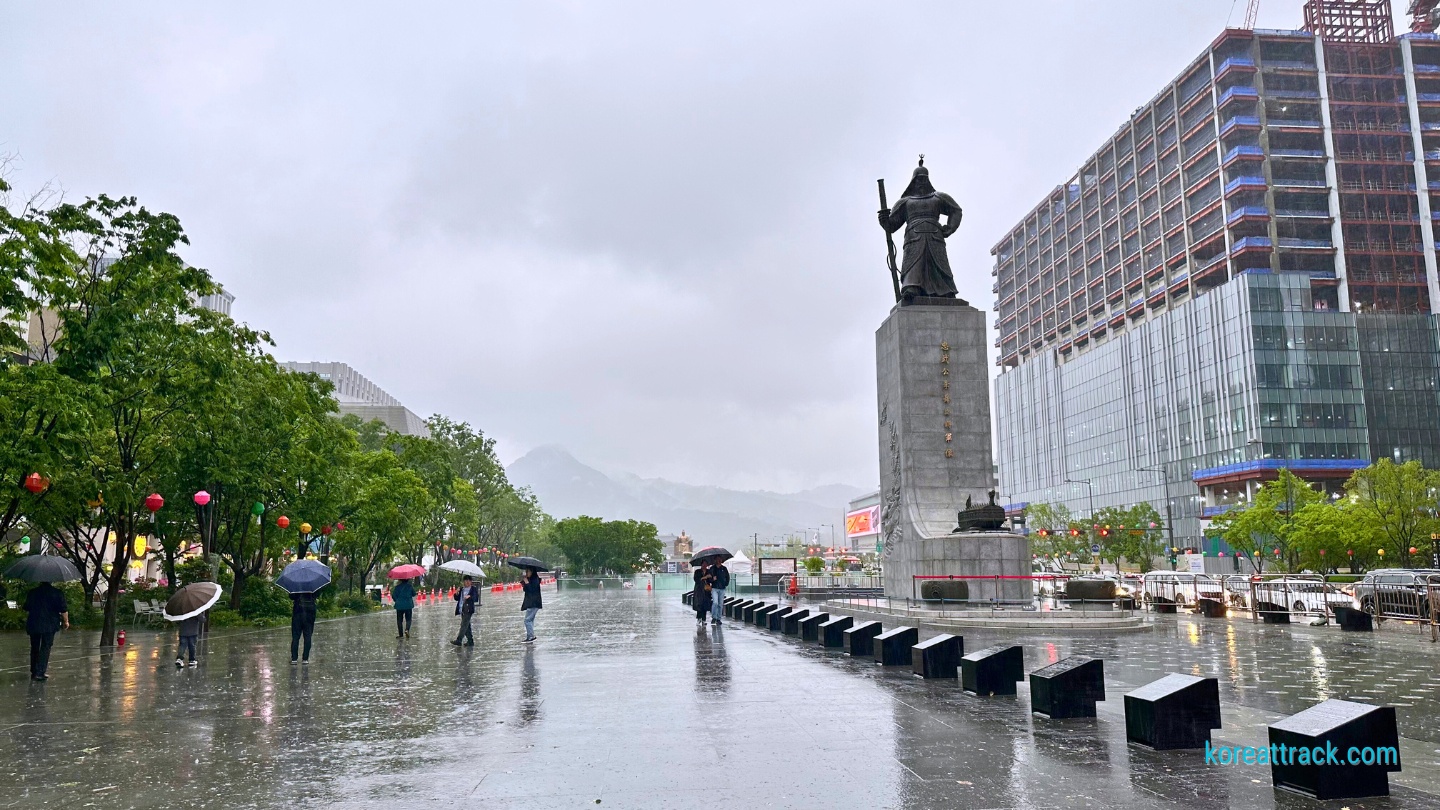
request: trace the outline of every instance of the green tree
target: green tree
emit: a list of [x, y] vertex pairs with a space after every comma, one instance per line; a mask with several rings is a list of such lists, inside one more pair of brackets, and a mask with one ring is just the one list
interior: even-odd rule
[[1072, 530], [1082, 530], [1081, 525], [1064, 504], [1037, 503], [1027, 506], [1025, 510], [1026, 525], [1031, 530], [1032, 551], [1043, 555], [1047, 554], [1056, 559], [1063, 559], [1082, 551], [1084, 531], [1079, 534], [1071, 534]]
[[352, 515], [345, 531], [337, 542], [336, 551], [345, 557], [351, 569], [359, 578], [362, 589], [377, 568], [395, 558], [397, 550], [406, 539], [420, 530], [420, 516], [429, 506], [430, 495], [418, 475], [403, 466], [397, 457], [387, 450], [362, 453], [357, 466], [359, 476]]
[[[1249, 559], [1257, 572], [1262, 572], [1268, 561], [1282, 570], [1295, 571], [1300, 567], [1301, 548], [1294, 541], [1297, 525], [1295, 516], [1308, 505], [1324, 503], [1324, 495], [1286, 469], [1281, 469], [1276, 479], [1263, 484], [1248, 505], [1231, 510], [1216, 518], [1211, 529], [1220, 533], [1235, 552]], [[1279, 554], [1272, 553], [1278, 548]]]
[[[1396, 464], [1388, 459], [1381, 459], [1370, 466], [1354, 472], [1346, 484], [1346, 490], [1359, 521], [1365, 528], [1364, 537], [1380, 544], [1386, 551], [1385, 560], [1393, 565], [1412, 568], [1426, 559], [1432, 533], [1440, 532], [1440, 524], [1435, 515], [1437, 496], [1440, 491], [1440, 473], [1426, 469], [1417, 460]], [[1417, 548], [1417, 555], [1410, 555], [1411, 547]]]

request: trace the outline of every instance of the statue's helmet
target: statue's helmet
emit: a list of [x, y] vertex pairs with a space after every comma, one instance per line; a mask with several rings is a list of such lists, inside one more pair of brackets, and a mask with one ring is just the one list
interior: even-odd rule
[[929, 173], [923, 162], [925, 156], [921, 155], [919, 164], [912, 174], [912, 179], [901, 196], [918, 196], [932, 194], [935, 190], [929, 179]]

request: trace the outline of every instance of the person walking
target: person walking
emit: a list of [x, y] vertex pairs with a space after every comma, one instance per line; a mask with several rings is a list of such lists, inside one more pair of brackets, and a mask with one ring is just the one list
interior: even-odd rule
[[[317, 610], [315, 593], [292, 593], [292, 621], [291, 664], [301, 663], [308, 665]], [[302, 637], [304, 641], [303, 658], [299, 657], [299, 644]]]
[[543, 608], [539, 572], [533, 568], [526, 568], [522, 579], [523, 599], [521, 609], [525, 616], [524, 620], [525, 636], [521, 643], [533, 643], [536, 639], [534, 628], [534, 622], [537, 612]]
[[196, 644], [206, 622], [205, 613], [179, 621], [179, 639], [180, 645], [175, 663], [178, 670], [186, 665], [185, 657], [188, 652], [188, 666], [197, 667], [196, 652]]
[[412, 625], [416, 594], [415, 588], [409, 579], [400, 580], [392, 590], [392, 598], [393, 606], [396, 612], [397, 632], [397, 638], [409, 638]]
[[710, 613], [712, 602], [712, 579], [707, 563], [703, 563], [693, 571], [694, 587], [692, 599], [692, 606], [696, 613], [697, 623], [704, 625], [706, 614]]
[[476, 609], [480, 602], [479, 588], [474, 585], [473, 577], [466, 575], [462, 581], [462, 587], [456, 591], [454, 598], [457, 603], [455, 613], [461, 617], [460, 629], [456, 639], [450, 642], [455, 646], [461, 646], [462, 642], [466, 646], [474, 646], [474, 641], [472, 627], [472, 619]]
[[721, 560], [710, 567], [712, 608], [712, 624], [717, 625], [722, 624], [723, 608], [726, 589], [730, 582], [730, 572]]
[[31, 677], [35, 682], [48, 680], [48, 664], [55, 635], [63, 628], [69, 629], [68, 605], [64, 593], [50, 583], [44, 582], [35, 587], [27, 595], [23, 606], [27, 613], [26, 629], [31, 641], [30, 663]]

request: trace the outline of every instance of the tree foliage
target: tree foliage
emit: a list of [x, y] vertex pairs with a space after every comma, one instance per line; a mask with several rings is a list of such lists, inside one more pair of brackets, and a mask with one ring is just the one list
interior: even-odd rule
[[659, 559], [663, 553], [663, 547], [658, 538], [656, 528], [652, 523], [629, 520], [606, 521], [596, 517], [582, 516], [556, 521], [550, 533], [550, 542], [564, 554], [572, 570], [588, 574], [631, 574], [643, 568], [647, 560]]

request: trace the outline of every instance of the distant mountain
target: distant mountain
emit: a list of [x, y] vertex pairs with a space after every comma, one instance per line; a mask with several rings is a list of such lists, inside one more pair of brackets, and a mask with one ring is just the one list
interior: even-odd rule
[[[697, 546], [734, 544], [758, 534], [763, 538], [834, 523], [837, 542], [843, 538], [843, 515], [849, 500], [869, 490], [837, 483], [789, 494], [764, 491], [741, 491], [677, 483], [662, 479], [647, 479], [627, 474], [608, 475], [581, 462], [560, 447], [546, 446], [534, 450], [512, 463], [506, 470], [512, 484], [530, 487], [546, 512], [558, 518], [586, 515], [611, 519], [636, 519], [654, 523], [662, 535], [686, 532], [694, 538]], [[829, 528], [820, 531], [822, 540], [829, 541]]]

